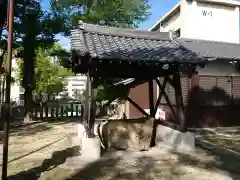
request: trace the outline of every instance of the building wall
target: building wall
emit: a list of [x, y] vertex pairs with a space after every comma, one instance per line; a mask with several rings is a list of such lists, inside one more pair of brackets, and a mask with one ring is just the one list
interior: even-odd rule
[[[134, 88], [131, 88], [130, 90], [129, 97], [133, 100], [143, 109], [147, 111], [148, 111], [149, 107], [149, 104], [148, 83], [144, 83], [144, 84], [139, 85]], [[129, 104], [128, 106], [129, 106], [128, 118], [139, 118], [144, 116], [143, 114], [136, 109], [133, 105]], [[157, 97], [157, 85], [154, 80], [153, 83], [154, 99], [154, 103], [156, 103]]]
[[181, 7], [181, 37], [187, 38], [191, 38], [209, 40], [219, 41], [226, 42], [239, 43], [239, 7], [235, 6], [230, 6], [211, 3], [202, 2], [198, 1], [187, 2], [186, 0], [182, 0]]
[[[168, 16], [160, 22], [160, 31], [167, 32], [171, 30], [175, 31], [181, 28], [181, 37], [188, 38], [219, 41], [235, 43], [239, 43], [239, 3], [231, 3], [234, 1], [228, 0], [217, 0], [213, 1], [203, 0], [195, 0], [189, 1], [185, 0], [181, 0], [180, 6], [171, 12], [174, 12]], [[229, 3], [221, 3], [225, 1]]]
[[[22, 92], [20, 92], [22, 89], [19, 84], [20, 83], [16, 81], [12, 83], [11, 86], [11, 96], [10, 96], [12, 101], [19, 101], [19, 94]], [[13, 58], [12, 61], [12, 77], [15, 78], [16, 76], [18, 66], [17, 63], [18, 58], [17, 60], [17, 58]]]
[[[178, 13], [177, 13], [171, 17], [168, 21], [161, 26], [160, 27], [160, 31], [163, 32], [168, 32], [172, 30], [173, 31], [175, 31], [179, 29], [180, 27], [181, 29], [181, 20], [180, 11], [178, 11]], [[180, 10], [180, 8], [178, 9]]]
[[[186, 121], [187, 127], [215, 127], [234, 126], [239, 125], [240, 92], [240, 71], [227, 61], [223, 60], [213, 61], [208, 64], [206, 68], [197, 68], [198, 73], [191, 76], [182, 76], [181, 80], [182, 82], [184, 77], [184, 83], [182, 83], [182, 87], [185, 109]], [[130, 98], [134, 100], [141, 108], [145, 109], [149, 109], [148, 90], [148, 84], [146, 83], [133, 88], [130, 92]], [[176, 119], [174, 119], [171, 110], [164, 100], [162, 101], [160, 106], [166, 113], [166, 121], [172, 121], [177, 123]], [[129, 114], [128, 118], [138, 118], [143, 116], [135, 107], [130, 104], [129, 110]], [[165, 90], [168, 96], [174, 107], [175, 107], [175, 103], [173, 90], [169, 91], [167, 87]], [[154, 99], [156, 103], [157, 95], [157, 87], [155, 83], [154, 90], [156, 95]]]
[[65, 89], [65, 91], [67, 91], [69, 97], [73, 97], [74, 98], [76, 92], [79, 95], [83, 93], [83, 92], [86, 88], [86, 76], [81, 74], [77, 74], [76, 76], [72, 76], [67, 78], [66, 81], [67, 79], [67, 85]]
[[[77, 93], [82, 94], [86, 87], [86, 76], [81, 74], [77, 74], [76, 76], [72, 76], [67, 78], [66, 79], [67, 84], [65, 88], [65, 92], [62, 94], [66, 93], [69, 95], [67, 96], [74, 98], [74, 91], [77, 91]], [[20, 98], [21, 94], [24, 94], [24, 88], [20, 86], [19, 82], [15, 81], [15, 82], [11, 84], [11, 100], [13, 101], [17, 101], [17, 103], [23, 104], [22, 98]], [[12, 61], [12, 77], [14, 78], [16, 77], [17, 67], [18, 69], [17, 60], [18, 60], [17, 58], [13, 58]]]
[[218, 75], [225, 76], [238, 76], [240, 75], [240, 71], [236, 68], [234, 68], [232, 64], [227, 61], [223, 60], [219, 60], [217, 61], [213, 61], [208, 63], [205, 68], [197, 68], [198, 74], [201, 75], [205, 75], [220, 76]]
[[[223, 61], [214, 61], [208, 64], [208, 68], [198, 69], [198, 74], [193, 75], [188, 78], [189, 85], [188, 91], [184, 88], [187, 93], [185, 108], [186, 121], [187, 127], [201, 127], [234, 126], [239, 125], [238, 117], [240, 105], [240, 71], [238, 70], [226, 61], [222, 60]], [[162, 102], [161, 107], [166, 112], [166, 116], [167, 120], [176, 122], [176, 119], [173, 119], [173, 115], [168, 105]], [[167, 93], [171, 100], [171, 94]]]

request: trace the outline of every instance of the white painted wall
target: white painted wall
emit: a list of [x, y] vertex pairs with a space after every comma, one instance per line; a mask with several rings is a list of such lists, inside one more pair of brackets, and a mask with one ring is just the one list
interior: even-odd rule
[[171, 30], [175, 31], [179, 29], [181, 26], [181, 19], [180, 12], [176, 14], [177, 15], [172, 16], [172, 18], [166, 23], [162, 26], [160, 28], [160, 32], [167, 32]]
[[[20, 87], [19, 83], [16, 81], [15, 82], [11, 84], [11, 95], [10, 97], [12, 101], [19, 101]], [[16, 77], [17, 67], [18, 69], [17, 62], [18, 59], [17, 58], [13, 58], [12, 61], [12, 77], [14, 78]]]
[[181, 7], [181, 37], [190, 38], [209, 40], [220, 41], [226, 42], [239, 43], [239, 6], [229, 6], [217, 4], [213, 4], [195, 1], [191, 2], [187, 2], [186, 0], [182, 0]]
[[86, 76], [81, 74], [77, 74], [76, 76], [72, 76], [67, 78], [66, 81], [67, 79], [67, 87], [66, 87], [68, 92], [68, 96], [73, 97], [74, 95], [74, 89], [78, 89], [82, 94], [83, 92], [86, 88]]
[[[86, 86], [86, 76], [81, 74], [77, 74], [76, 76], [71, 76], [67, 78], [66, 79], [67, 83], [66, 88], [65, 88], [68, 94], [68, 96], [73, 97], [74, 97], [74, 93], [73, 90], [75, 89], [79, 89], [81, 93], [82, 92], [85, 90]], [[15, 82], [11, 84], [11, 100], [13, 101], [17, 101], [18, 103], [22, 103], [20, 101], [20, 94], [24, 94], [24, 90], [19, 84], [19, 82]], [[13, 78], [16, 77], [16, 72], [18, 67], [17, 62], [18, 59], [17, 58], [13, 58], [12, 61], [12, 76]]]
[[[234, 2], [230, 0], [215, 0], [210, 3], [205, 2], [209, 0], [193, 0], [192, 2], [188, 2], [185, 0], [181, 0], [180, 7], [180, 12], [177, 14], [171, 17], [167, 23], [163, 23], [160, 28], [160, 31], [166, 32], [170, 30], [174, 30], [181, 29], [181, 37], [188, 38], [208, 40], [227, 42], [235, 43], [239, 43], [239, 3]], [[205, 17], [203, 13], [206, 13]]]

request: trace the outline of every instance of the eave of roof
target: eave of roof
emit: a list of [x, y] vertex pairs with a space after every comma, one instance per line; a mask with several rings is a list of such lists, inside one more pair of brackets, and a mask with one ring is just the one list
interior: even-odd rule
[[179, 38], [176, 40], [186, 48], [203, 56], [208, 59], [215, 60], [234, 60], [239, 61], [240, 59], [240, 44], [236, 43], [232, 43], [215, 41], [206, 40], [194, 39], [183, 38]]
[[78, 29], [73, 30], [71, 40], [72, 52], [77, 50], [82, 57], [89, 53], [90, 58], [96, 59], [115, 60], [138, 61], [149, 63], [160, 63], [164, 64], [169, 63], [189, 63], [187, 64], [196, 63], [202, 63], [207, 60], [197, 54], [197, 53], [190, 51], [183, 46], [177, 41], [172, 40], [169, 32], [154, 32], [132, 29], [128, 29], [111, 27], [107, 27], [83, 23], [81, 22]]
[[236, 6], [234, 7], [239, 6], [240, 6], [240, 2], [232, 0], [197, 0], [197, 2], [201, 2], [215, 4], [223, 5], [228, 6]]

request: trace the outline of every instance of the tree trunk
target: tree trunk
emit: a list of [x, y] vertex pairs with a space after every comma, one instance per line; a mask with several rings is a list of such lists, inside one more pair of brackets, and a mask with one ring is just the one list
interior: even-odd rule
[[36, 16], [32, 14], [27, 14], [29, 15], [26, 15], [24, 20], [28, 26], [26, 30], [26, 33], [24, 38], [23, 39], [23, 45], [24, 49], [23, 58], [24, 62], [23, 71], [23, 87], [25, 88], [24, 99], [24, 108], [25, 106], [24, 113], [24, 122], [28, 122], [31, 120], [32, 106], [32, 93], [35, 86], [34, 83], [34, 79], [35, 71], [34, 73], [35, 67], [35, 58], [36, 38], [36, 28], [35, 30], [37, 16], [36, 18]]
[[24, 123], [30, 122], [31, 121], [32, 105], [32, 89], [30, 88], [26, 88], [24, 94], [24, 103], [25, 101], [24, 106]]

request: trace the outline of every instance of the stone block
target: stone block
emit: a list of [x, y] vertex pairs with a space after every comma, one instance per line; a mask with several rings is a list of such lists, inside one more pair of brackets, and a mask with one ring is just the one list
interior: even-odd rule
[[146, 118], [142, 118], [140, 119], [136, 119], [118, 120], [114, 120], [108, 121], [102, 129], [102, 139], [105, 145], [109, 148], [114, 148], [120, 150], [138, 151], [147, 150], [150, 148], [151, 138], [152, 138], [153, 124], [153, 119]]
[[71, 134], [67, 136], [65, 140], [65, 145], [66, 149], [69, 148], [73, 149], [72, 150], [72, 152], [74, 156], [76, 155], [80, 155], [81, 153], [81, 142], [77, 135], [78, 134]]
[[81, 142], [77, 135], [75, 134], [69, 134], [66, 138], [66, 146], [68, 147], [81, 146]]
[[95, 137], [96, 138], [82, 138], [82, 158], [88, 161], [95, 161], [99, 159], [101, 154], [100, 139]]
[[193, 133], [187, 132], [182, 132], [160, 125], [158, 125], [156, 129], [156, 146], [160, 147], [162, 145], [167, 145], [171, 147], [171, 149], [177, 152], [187, 154], [194, 153], [195, 151], [195, 137]]

